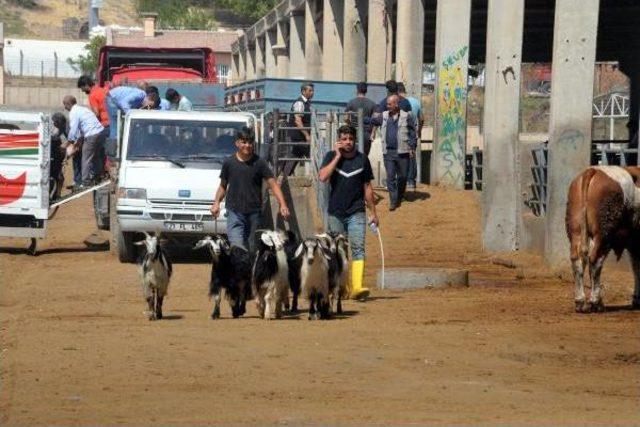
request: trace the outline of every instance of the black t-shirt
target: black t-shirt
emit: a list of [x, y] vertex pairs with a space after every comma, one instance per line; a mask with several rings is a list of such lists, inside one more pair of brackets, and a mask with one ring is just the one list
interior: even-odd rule
[[363, 111], [365, 139], [370, 138], [372, 126], [370, 122], [371, 117], [375, 111], [377, 106], [375, 102], [368, 98], [364, 97], [356, 97], [348, 102], [345, 111], [348, 112], [355, 112], [355, 119], [353, 123], [357, 123], [357, 111], [361, 108]]
[[[373, 180], [373, 172], [368, 158], [358, 151], [356, 156], [350, 159], [342, 157], [338, 163], [336, 169], [330, 179], [330, 195], [328, 211], [331, 215], [344, 218], [357, 212], [365, 211], [364, 190], [364, 184]], [[336, 153], [333, 151], [327, 153], [322, 163], [322, 167], [328, 165], [334, 158]]]
[[262, 160], [255, 153], [252, 158], [245, 162], [239, 161], [235, 154], [226, 159], [223, 164], [220, 175], [222, 185], [226, 187], [226, 208], [238, 213], [247, 214], [261, 210], [262, 206], [262, 181], [274, 177], [274, 175], [266, 161]]

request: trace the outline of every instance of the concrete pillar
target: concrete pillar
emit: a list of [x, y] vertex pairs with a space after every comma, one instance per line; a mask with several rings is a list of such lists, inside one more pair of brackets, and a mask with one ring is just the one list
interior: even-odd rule
[[467, 101], [467, 85], [469, 54], [469, 43], [471, 0], [449, 0], [438, 2], [436, 16], [436, 102], [434, 138], [434, 148], [431, 160], [431, 183], [453, 188], [464, 188], [467, 120], [466, 119]]
[[266, 70], [265, 69], [265, 37], [256, 37], [255, 54], [255, 79], [261, 79], [265, 77]]
[[383, 83], [391, 78], [393, 38], [393, 29], [390, 16], [391, 8], [389, 0], [369, 0], [368, 9], [368, 32], [367, 55], [367, 81], [371, 83]]
[[518, 152], [521, 61], [524, 17], [524, 0], [489, 0], [487, 28], [484, 111], [483, 192], [483, 245], [485, 250], [494, 251], [510, 251], [518, 249], [518, 227], [522, 202], [518, 182]]
[[344, 0], [344, 26], [343, 37], [344, 45], [343, 60], [343, 80], [356, 82], [366, 80], [366, 61], [367, 43], [364, 23], [367, 16], [367, 2], [352, 0]]
[[288, 21], [279, 21], [277, 24], [277, 44], [271, 48], [276, 56], [277, 72], [277, 77], [285, 79], [288, 78], [289, 66], [288, 32]]
[[242, 45], [241, 47], [238, 56], [238, 84], [247, 80], [246, 55], [246, 50]]
[[304, 50], [305, 46], [305, 42], [304, 38], [305, 34], [305, 15], [304, 11], [296, 11], [291, 12], [290, 18], [289, 45], [289, 73], [288, 77], [291, 79], [304, 79], [306, 74], [305, 54]]
[[273, 50], [273, 46], [275, 46], [277, 41], [276, 36], [277, 38], [276, 30], [268, 30], [265, 34], [265, 74], [267, 78], [273, 78], [277, 77], [277, 70], [276, 57]]
[[322, 73], [323, 80], [338, 81], [343, 81], [343, 22], [344, 0], [324, 0], [323, 27], [323, 75]]
[[423, 53], [424, 27], [424, 9], [423, 0], [404, 0], [398, 2], [397, 11], [397, 27], [401, 30], [396, 32], [396, 80], [404, 82], [408, 95], [421, 100]]
[[247, 49], [245, 51], [246, 55], [245, 59], [246, 73], [246, 80], [254, 80], [256, 77], [256, 68], [255, 57], [256, 53], [255, 46], [247, 46]]
[[305, 48], [306, 70], [306, 78], [310, 80], [318, 80], [322, 79], [322, 50], [320, 37], [322, 30], [322, 25], [321, 21], [316, 19], [318, 15], [319, 0], [307, 0], [305, 3]]
[[228, 82], [228, 85], [233, 85], [239, 82], [239, 58], [240, 54], [239, 52], [237, 53], [232, 53], [231, 70], [230, 82]]
[[565, 229], [565, 217], [567, 190], [572, 179], [582, 170], [590, 164], [591, 146], [593, 88], [599, 5], [599, 0], [556, 0], [555, 11], [552, 74], [552, 87], [550, 111], [548, 170], [548, 198], [545, 240], [545, 260], [553, 267], [568, 265], [569, 255], [569, 247]]

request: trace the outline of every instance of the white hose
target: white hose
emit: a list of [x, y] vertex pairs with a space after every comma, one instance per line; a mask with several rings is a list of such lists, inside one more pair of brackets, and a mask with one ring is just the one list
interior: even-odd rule
[[377, 235], [379, 242], [380, 246], [381, 262], [382, 270], [381, 285], [381, 289], [384, 290], [385, 288], [385, 269], [384, 252], [382, 239], [381, 235], [380, 228], [376, 226], [375, 227], [371, 226], [370, 227], [370, 231], [371, 229], [372, 233]]

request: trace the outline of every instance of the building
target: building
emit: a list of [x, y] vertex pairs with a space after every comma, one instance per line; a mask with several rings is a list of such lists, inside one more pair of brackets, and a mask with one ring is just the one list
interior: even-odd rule
[[238, 33], [231, 31], [167, 30], [156, 28], [155, 16], [149, 14], [144, 17], [144, 28], [139, 30], [135, 29], [125, 29], [107, 28], [106, 35], [108, 45], [131, 47], [167, 48], [208, 47], [212, 49], [216, 55], [216, 71], [221, 82], [226, 83], [230, 73], [231, 63], [231, 47], [238, 37]]

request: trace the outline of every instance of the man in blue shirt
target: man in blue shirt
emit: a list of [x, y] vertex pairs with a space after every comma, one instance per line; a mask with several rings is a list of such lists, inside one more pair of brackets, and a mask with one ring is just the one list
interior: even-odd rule
[[101, 152], [104, 147], [104, 136], [103, 132], [104, 128], [99, 121], [94, 113], [86, 107], [79, 106], [74, 96], [68, 95], [63, 98], [63, 106], [69, 113], [69, 131], [67, 139], [71, 145], [68, 152], [75, 155], [80, 150], [79, 146], [81, 145], [82, 168], [82, 186], [87, 186], [91, 185], [95, 178], [101, 175], [103, 163]]
[[[385, 83], [385, 87], [387, 88], [387, 96], [379, 102], [378, 107], [379, 112], [383, 112], [387, 110], [387, 105], [388, 97], [392, 95], [399, 95], [398, 90], [398, 83], [394, 80], [390, 80]], [[412, 107], [408, 100], [401, 96], [399, 96], [399, 107], [402, 111], [409, 112], [411, 111]]]
[[401, 203], [405, 192], [410, 156], [414, 155], [417, 142], [416, 140], [415, 123], [411, 114], [400, 109], [398, 95], [392, 95], [387, 98], [387, 110], [380, 116], [372, 118], [372, 124], [380, 127], [381, 141], [383, 156], [387, 177], [387, 187], [390, 199], [389, 209], [393, 212]]
[[[423, 121], [421, 102], [416, 98], [407, 96], [405, 85], [399, 81], [398, 86], [398, 92], [400, 96], [405, 98], [411, 105], [411, 113], [414, 119], [414, 123], [416, 124], [416, 128], [418, 144], [420, 144]], [[407, 178], [407, 186], [415, 190], [417, 181], [417, 158], [420, 154], [419, 146], [417, 146], [416, 155], [411, 156]]]
[[110, 127], [109, 140], [110, 148], [108, 153], [110, 157], [115, 156], [115, 151], [117, 136], [117, 111], [120, 110], [124, 115], [132, 109], [137, 109], [142, 107], [147, 93], [143, 90], [135, 87], [125, 86], [118, 86], [109, 90], [105, 99], [108, 115], [109, 113]]

